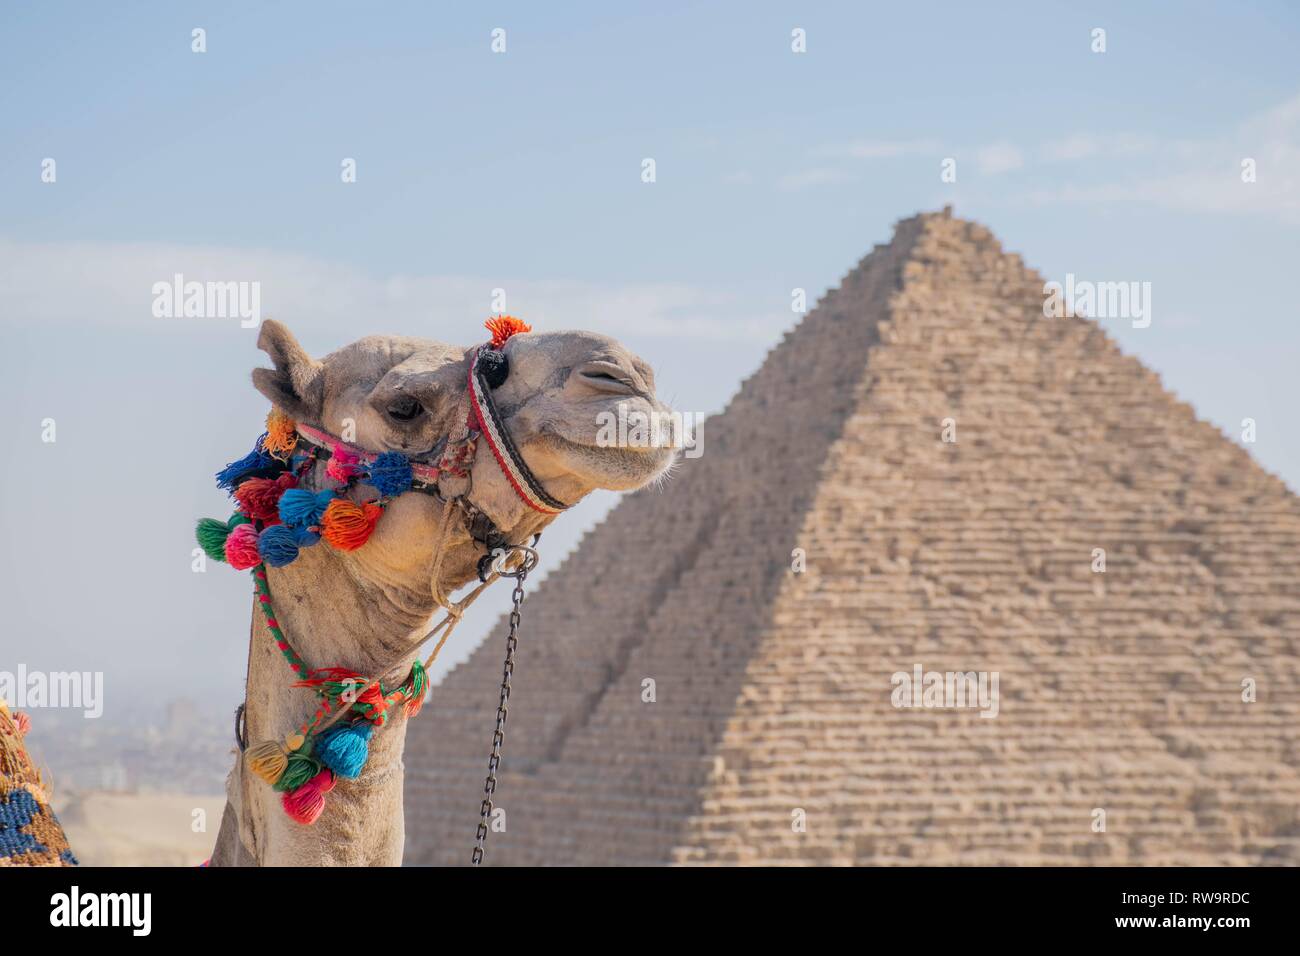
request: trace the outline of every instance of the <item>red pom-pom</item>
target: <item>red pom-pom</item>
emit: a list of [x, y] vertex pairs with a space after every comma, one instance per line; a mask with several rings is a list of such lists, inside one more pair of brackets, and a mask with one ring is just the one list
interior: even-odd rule
[[325, 794], [331, 791], [335, 784], [333, 772], [325, 769], [298, 788], [282, 794], [282, 806], [287, 815], [300, 824], [311, 825], [320, 817], [325, 805]]
[[334, 498], [329, 504], [321, 520], [321, 532], [323, 537], [339, 550], [350, 551], [358, 549], [369, 539], [383, 510], [379, 505], [372, 503], [359, 505], [345, 498]]
[[278, 523], [278, 502], [285, 490], [297, 486], [297, 477], [290, 473], [285, 473], [275, 479], [263, 478], [248, 479], [236, 488], [234, 496], [239, 503], [241, 512], [251, 519], [269, 523]]
[[506, 314], [488, 319], [485, 323], [485, 327], [491, 334], [491, 348], [500, 349], [514, 334], [532, 332], [531, 326], [520, 319]]
[[357, 472], [357, 466], [360, 461], [360, 456], [347, 450], [342, 444], [337, 443], [333, 446], [331, 457], [326, 467], [326, 476], [335, 481], [346, 484]]
[[256, 566], [261, 560], [258, 550], [258, 532], [252, 522], [236, 526], [226, 538], [224, 549], [227, 562], [237, 570], [245, 570]]

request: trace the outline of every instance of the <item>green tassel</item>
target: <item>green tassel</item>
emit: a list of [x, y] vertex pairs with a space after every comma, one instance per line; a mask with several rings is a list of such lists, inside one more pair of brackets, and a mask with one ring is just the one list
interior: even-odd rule
[[214, 561], [225, 562], [226, 558], [224, 548], [225, 542], [230, 530], [227, 523], [216, 519], [204, 518], [197, 523], [195, 535], [199, 545], [207, 556]]
[[226, 522], [210, 518], [203, 518], [197, 523], [195, 535], [198, 543], [207, 556], [214, 561], [225, 562], [225, 542], [230, 532], [240, 525], [250, 523], [250, 519], [237, 511]]
[[321, 762], [307, 754], [300, 751], [288, 754], [287, 767], [273, 785], [273, 789], [280, 792], [290, 791], [298, 788], [318, 774], [323, 768]]

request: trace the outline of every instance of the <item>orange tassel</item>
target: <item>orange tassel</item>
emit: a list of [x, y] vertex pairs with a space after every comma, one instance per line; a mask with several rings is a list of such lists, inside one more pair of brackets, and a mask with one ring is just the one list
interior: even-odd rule
[[263, 441], [263, 450], [277, 457], [282, 457], [293, 451], [297, 441], [296, 423], [288, 416], [277, 409], [272, 409], [266, 420], [266, 437]]
[[371, 535], [384, 509], [370, 501], [362, 506], [343, 498], [336, 498], [329, 503], [321, 521], [322, 536], [334, 547], [343, 551], [353, 551], [364, 545]]
[[531, 326], [520, 319], [509, 315], [502, 315], [487, 319], [484, 327], [492, 334], [491, 345], [493, 349], [501, 349], [508, 339], [515, 334], [531, 332]]

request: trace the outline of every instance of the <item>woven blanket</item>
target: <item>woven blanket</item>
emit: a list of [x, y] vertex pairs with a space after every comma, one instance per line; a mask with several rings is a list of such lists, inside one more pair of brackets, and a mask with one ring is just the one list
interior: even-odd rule
[[11, 713], [4, 702], [0, 700], [0, 866], [69, 866], [77, 863], [69, 847], [64, 831], [50, 808], [48, 788], [28, 753], [23, 737], [27, 722], [21, 715]]

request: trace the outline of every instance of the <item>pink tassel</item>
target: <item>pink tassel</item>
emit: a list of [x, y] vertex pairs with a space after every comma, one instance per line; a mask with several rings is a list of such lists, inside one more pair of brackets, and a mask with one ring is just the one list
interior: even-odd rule
[[28, 713], [16, 711], [12, 715], [13, 720], [19, 735], [25, 735], [30, 731], [32, 724]]
[[303, 825], [314, 824], [323, 811], [325, 804], [325, 794], [331, 791], [335, 785], [334, 774], [327, 768], [298, 788], [282, 795], [282, 807], [290, 818]]
[[260, 563], [261, 559], [257, 548], [258, 532], [252, 523], [246, 523], [237, 526], [227, 537], [224, 546], [227, 561], [236, 571], [249, 569]]
[[326, 476], [335, 481], [346, 484], [357, 472], [356, 466], [361, 461], [359, 456], [346, 450], [343, 445], [336, 443], [333, 448], [331, 457], [326, 468]]

